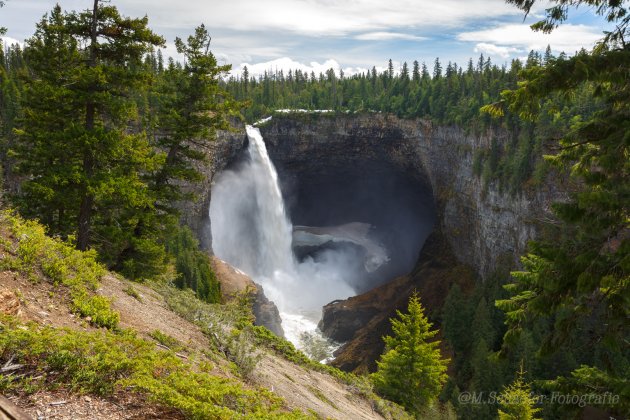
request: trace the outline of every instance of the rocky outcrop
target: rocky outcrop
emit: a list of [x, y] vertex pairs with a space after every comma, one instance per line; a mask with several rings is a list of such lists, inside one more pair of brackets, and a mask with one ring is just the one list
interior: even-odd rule
[[[369, 299], [374, 295], [369, 292], [361, 295], [344, 300], [337, 300], [329, 303], [323, 307], [322, 314], [322, 318], [317, 327], [328, 337], [337, 342], [346, 342], [353, 338], [356, 332], [368, 324], [370, 320], [380, 313], [387, 309], [380, 304], [383, 301]], [[372, 290], [378, 290], [383, 287], [380, 287]]]
[[20, 314], [21, 308], [20, 300], [16, 294], [10, 290], [6, 288], [0, 288], [0, 314], [9, 315], [13, 315], [15, 316]]
[[261, 285], [256, 284], [256, 289], [253, 300], [253, 311], [255, 318], [255, 325], [259, 325], [264, 326], [275, 334], [280, 337], [284, 337], [284, 331], [282, 327], [282, 321], [280, 317], [279, 311], [274, 303], [267, 298]]
[[284, 332], [281, 324], [282, 322], [278, 310], [274, 303], [268, 300], [264, 293], [262, 286], [254, 282], [249, 276], [220, 259], [215, 256], [211, 256], [211, 261], [213, 269], [221, 286], [222, 301], [227, 302], [237, 298], [243, 294], [250, 294], [252, 301], [252, 308], [255, 319], [255, 325], [260, 325], [264, 326], [277, 335], [283, 338]]
[[[412, 273], [397, 278], [364, 294], [341, 301], [334, 302], [324, 307], [323, 317], [319, 327], [327, 334], [342, 334], [347, 342], [335, 352], [334, 366], [347, 371], [366, 372], [375, 370], [376, 366], [375, 362], [384, 349], [383, 336], [391, 334], [391, 318], [396, 316], [396, 310], [405, 310], [409, 297], [414, 291], [418, 292], [429, 319], [433, 322], [440, 318], [440, 311], [449, 289], [454, 283], [458, 283], [464, 290], [468, 290], [474, 285], [475, 273], [470, 267], [460, 263], [450, 250], [450, 246], [439, 233], [434, 233], [426, 241], [417, 265]], [[353, 316], [356, 314], [374, 314], [371, 316]]]
[[178, 207], [181, 213], [182, 222], [191, 228], [197, 235], [202, 247], [211, 252], [211, 233], [209, 211], [211, 189], [215, 176], [236, 160], [247, 142], [244, 126], [241, 122], [233, 121], [233, 131], [219, 131], [215, 140], [209, 144], [205, 150], [206, 159], [195, 164], [196, 168], [203, 176], [202, 181], [193, 183], [182, 183], [183, 193], [189, 193], [194, 196], [194, 200], [179, 202]]

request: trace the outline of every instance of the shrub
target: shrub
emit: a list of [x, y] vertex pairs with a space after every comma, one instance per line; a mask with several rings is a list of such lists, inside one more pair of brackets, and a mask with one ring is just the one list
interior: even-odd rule
[[54, 284], [67, 286], [70, 290], [72, 298], [71, 303], [72, 309], [84, 317], [88, 317], [94, 325], [109, 328], [115, 328], [119, 321], [119, 315], [111, 309], [109, 300], [101, 296], [94, 296], [93, 292], [98, 286], [100, 278], [106, 273], [105, 268], [97, 262], [95, 251], [82, 252], [74, 249], [72, 245], [55, 238], [48, 237], [43, 226], [37, 222], [24, 220], [8, 211], [3, 211], [0, 215], [0, 226], [8, 229], [15, 241], [5, 241], [0, 243], [0, 249], [10, 255], [0, 263], [0, 267], [19, 272], [37, 282], [42, 277], [47, 278]]
[[92, 393], [107, 396], [120, 389], [132, 389], [147, 396], [151, 401], [181, 410], [188, 418], [197, 419], [270, 418], [310, 418], [303, 413], [283, 411], [283, 400], [266, 389], [246, 389], [237, 381], [212, 375], [208, 366], [202, 363], [196, 366], [180, 359], [171, 351], [156, 350], [154, 344], [140, 338], [128, 331], [113, 333], [105, 330], [89, 332], [54, 329], [33, 324], [21, 325], [13, 318], [3, 316], [0, 320], [0, 364], [10, 359], [23, 366], [19, 375], [0, 375], [0, 392], [21, 390], [33, 392], [39, 389], [64, 386], [73, 391]]

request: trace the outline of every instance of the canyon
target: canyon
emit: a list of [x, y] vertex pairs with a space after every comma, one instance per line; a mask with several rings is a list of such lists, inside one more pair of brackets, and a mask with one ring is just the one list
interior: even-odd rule
[[[258, 125], [270, 157], [277, 169], [281, 188], [293, 225], [329, 226], [354, 222], [366, 222], [392, 234], [380, 236], [394, 262], [385, 269], [370, 273], [352, 285], [358, 296], [326, 304], [319, 327], [327, 336], [345, 343], [337, 352], [333, 364], [346, 370], [362, 371], [371, 370], [383, 347], [381, 337], [389, 331], [389, 318], [405, 305], [412, 292], [418, 291], [431, 319], [439, 319], [441, 305], [451, 285], [456, 282], [466, 289], [496, 272], [518, 266], [518, 259], [550, 213], [550, 203], [564, 199], [565, 190], [553, 173], [537, 188], [510, 195], [493, 182], [485, 184], [473, 171], [473, 157], [476, 151], [489, 149], [493, 140], [507, 141], [507, 133], [501, 128], [474, 134], [458, 127], [439, 126], [423, 120], [408, 120], [381, 113], [351, 114], [279, 113]], [[183, 208], [184, 221], [197, 233], [205, 249], [212, 251], [211, 221], [209, 215], [212, 186], [222, 171], [238, 164], [248, 143], [244, 129], [237, 127], [234, 131], [220, 133], [201, 169], [208, 179], [205, 183], [191, 188], [199, 199]], [[256, 313], [258, 319], [274, 319], [273, 313]], [[277, 320], [271, 322], [277, 331]]]

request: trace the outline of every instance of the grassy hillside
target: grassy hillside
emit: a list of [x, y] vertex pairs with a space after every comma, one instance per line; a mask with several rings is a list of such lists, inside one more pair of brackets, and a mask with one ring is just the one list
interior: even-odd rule
[[[31, 413], [51, 408], [50, 400], [62, 394], [63, 404], [51, 406], [57, 411], [74, 410], [73, 418], [81, 418], [80, 410], [108, 404], [121, 407], [119, 411], [139, 413], [140, 417], [173, 418], [405, 418], [406, 414], [398, 407], [377, 397], [366, 380], [311, 361], [288, 342], [251, 323], [251, 309], [246, 297], [221, 305], [202, 302], [190, 290], [182, 291], [166, 284], [137, 284], [111, 274], [96, 262], [95, 253], [77, 251], [69, 244], [47, 236], [42, 226], [36, 222], [23, 220], [9, 211], [0, 213], [0, 308], [4, 313], [0, 319], [0, 392]], [[9, 301], [19, 301], [19, 306], [2, 306]], [[103, 418], [117, 418], [103, 413]]]

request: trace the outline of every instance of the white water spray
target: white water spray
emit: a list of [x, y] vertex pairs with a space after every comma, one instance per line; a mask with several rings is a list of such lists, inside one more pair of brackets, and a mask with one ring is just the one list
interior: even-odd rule
[[257, 128], [247, 126], [249, 161], [234, 170], [222, 173], [213, 188], [210, 215], [212, 223], [213, 250], [217, 256], [244, 271], [263, 286], [265, 293], [277, 306], [280, 312], [286, 337], [300, 348], [300, 335], [305, 332], [315, 334], [322, 306], [335, 299], [343, 299], [355, 294], [345, 279], [354, 262], [343, 251], [333, 250], [325, 251], [316, 261], [309, 257], [298, 264], [292, 252], [292, 225], [288, 218], [278, 181], [277, 173], [268, 155], [262, 136]]

